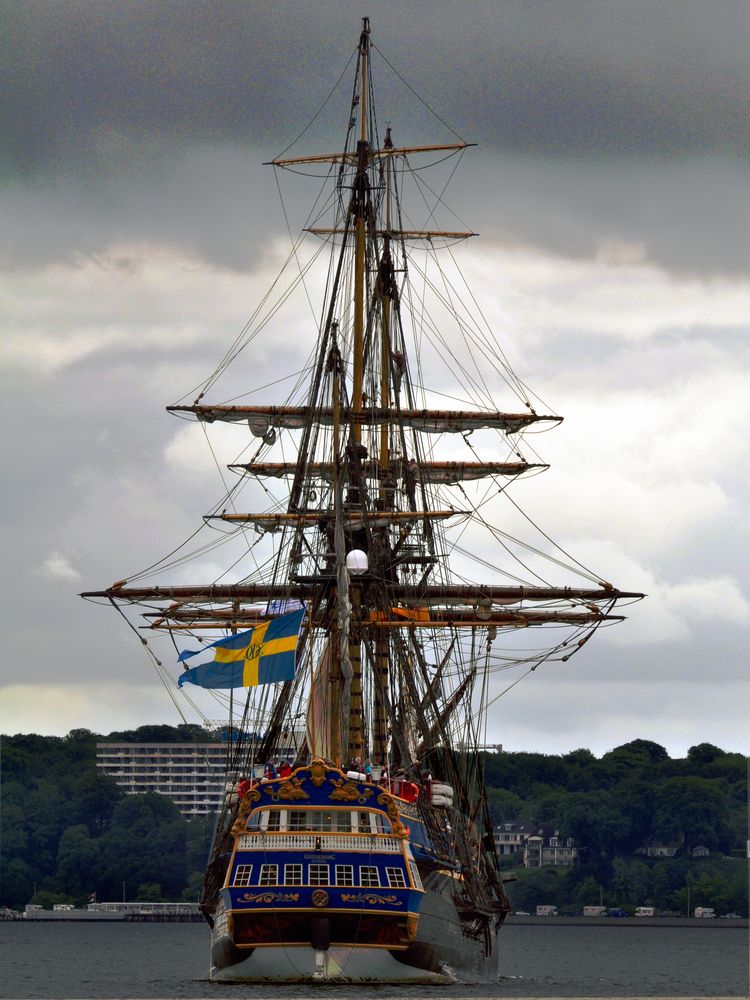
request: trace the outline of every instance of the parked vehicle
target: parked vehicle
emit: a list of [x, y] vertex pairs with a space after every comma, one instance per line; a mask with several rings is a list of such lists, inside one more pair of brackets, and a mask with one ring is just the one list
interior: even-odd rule
[[653, 906], [640, 906], [636, 907], [635, 914], [636, 917], [656, 917], [656, 908]]
[[605, 916], [607, 913], [607, 907], [592, 905], [583, 907], [582, 915], [585, 917], [596, 917]]
[[536, 916], [557, 916], [557, 910], [556, 906], [550, 905], [538, 905], [536, 908]]
[[620, 918], [629, 916], [628, 914], [624, 909], [620, 908], [609, 908], [607, 915], [610, 917]]
[[715, 917], [715, 912], [714, 908], [708, 907], [696, 907], [694, 911], [694, 918], [707, 918], [711, 919]]

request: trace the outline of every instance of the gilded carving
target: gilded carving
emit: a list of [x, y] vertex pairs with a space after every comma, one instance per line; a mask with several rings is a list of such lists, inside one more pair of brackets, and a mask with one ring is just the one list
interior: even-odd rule
[[237, 837], [245, 832], [247, 815], [252, 810], [254, 803], [260, 799], [260, 794], [257, 788], [251, 788], [243, 797], [240, 804], [237, 816], [232, 826], [231, 831], [232, 836]]
[[273, 802], [284, 801], [304, 800], [309, 799], [309, 795], [303, 789], [303, 781], [295, 777], [281, 781], [275, 791], [270, 792]]
[[311, 901], [314, 907], [321, 908], [327, 906], [329, 901], [329, 895], [325, 890], [317, 889], [311, 894]]
[[330, 783], [335, 786], [333, 791], [329, 797], [332, 800], [348, 802], [357, 802], [363, 805], [370, 796], [374, 793], [369, 789], [362, 791], [354, 782], [343, 779], [330, 779]]
[[384, 904], [395, 906], [403, 906], [403, 900], [399, 900], [397, 896], [393, 895], [386, 896], [373, 893], [342, 893], [341, 898], [343, 902], [359, 903], [365, 902], [371, 905]]
[[377, 800], [378, 804], [384, 806], [388, 816], [391, 821], [393, 834], [398, 837], [404, 839], [408, 837], [408, 831], [401, 821], [398, 808], [392, 796], [387, 793], [382, 793]]
[[311, 780], [316, 787], [320, 787], [325, 781], [326, 771], [326, 767], [323, 761], [318, 758], [314, 758], [310, 766]]
[[267, 904], [275, 902], [295, 902], [299, 901], [300, 893], [288, 893], [272, 892], [271, 891], [259, 893], [245, 893], [240, 897], [238, 897], [238, 901], [255, 902]]

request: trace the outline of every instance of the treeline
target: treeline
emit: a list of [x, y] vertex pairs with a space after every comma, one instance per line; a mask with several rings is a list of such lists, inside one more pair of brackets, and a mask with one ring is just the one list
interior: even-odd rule
[[736, 914], [744, 917], [748, 915], [747, 862], [737, 857], [712, 856], [699, 858], [679, 857], [667, 859], [597, 858], [572, 868], [521, 869], [514, 871], [518, 880], [505, 885], [514, 910], [533, 914], [537, 905], [555, 905], [560, 914], [580, 914], [584, 906], [602, 904], [606, 907], [622, 909], [632, 914], [637, 906], [654, 906], [660, 915], [692, 916], [696, 906], [713, 907], [718, 915]]
[[[482, 754], [494, 820], [550, 824], [584, 848], [580, 867], [525, 871], [508, 887], [517, 910], [548, 902], [562, 907], [598, 904], [602, 894], [606, 905], [652, 905], [684, 912], [689, 888], [694, 905], [714, 906], [720, 912], [747, 912], [746, 867], [742, 860], [747, 832], [747, 759], [704, 743], [690, 749], [687, 758], [673, 760], [659, 745], [638, 739], [598, 758], [585, 749], [561, 756], [524, 753]], [[96, 742], [182, 742], [211, 739], [199, 726], [147, 726], [103, 736], [77, 729], [62, 738], [24, 735], [2, 737], [2, 779], [0, 813], [0, 905], [19, 908], [33, 900], [38, 903], [73, 902], [82, 906], [94, 892], [99, 900], [132, 899], [196, 899], [208, 853], [214, 817], [185, 820], [170, 799], [154, 794], [128, 796], [96, 767]], [[647, 842], [679, 843], [678, 858], [648, 862], [634, 853]], [[691, 857], [691, 848], [701, 845], [716, 855], [705, 859]], [[519, 863], [513, 857], [502, 860], [505, 866]]]
[[563, 837], [572, 837], [593, 855], [631, 855], [646, 844], [677, 844], [685, 854], [702, 845], [712, 852], [744, 854], [747, 831], [747, 793], [748, 761], [742, 754], [728, 753], [706, 742], [690, 748], [686, 758], [671, 759], [663, 747], [647, 740], [634, 740], [598, 758], [583, 748], [561, 756], [526, 753], [484, 754], [485, 779], [490, 788], [490, 802], [495, 823], [513, 820], [555, 824]]
[[[581, 864], [572, 869], [552, 868], [516, 872], [519, 881], [508, 884], [514, 908], [532, 912], [537, 904], [552, 904], [571, 911], [601, 902], [610, 907], [655, 906], [661, 910], [685, 914], [690, 906], [712, 906], [719, 912], [738, 912], [747, 917], [747, 865], [744, 859], [748, 832], [748, 761], [742, 754], [730, 753], [706, 742], [690, 748], [686, 758], [672, 759], [661, 745], [638, 739], [597, 758], [585, 748], [560, 756], [525, 753], [484, 754], [483, 762], [495, 824], [513, 821], [553, 826], [563, 838], [572, 837], [581, 851]], [[648, 846], [674, 847], [674, 858], [647, 858], [636, 852]], [[505, 867], [519, 866], [522, 859], [511, 856], [501, 860]], [[697, 847], [711, 852], [707, 858], [692, 855]]]
[[159, 726], [102, 737], [87, 730], [75, 730], [63, 738], [28, 735], [2, 736], [2, 786], [0, 790], [0, 905], [19, 908], [32, 901], [48, 907], [59, 901], [84, 905], [94, 893], [98, 900], [196, 900], [210, 845], [215, 817], [197, 817], [188, 822], [169, 798], [153, 793], [128, 797], [111, 778], [96, 768], [96, 743], [106, 739], [119, 742], [156, 742], [160, 734], [164, 742], [186, 741], [191, 736], [182, 728]]

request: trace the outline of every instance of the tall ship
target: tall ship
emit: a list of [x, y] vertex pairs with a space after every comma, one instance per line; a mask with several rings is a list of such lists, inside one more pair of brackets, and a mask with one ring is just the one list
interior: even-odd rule
[[[488, 712], [505, 687], [508, 668], [528, 673], [544, 663], [569, 659], [598, 629], [622, 618], [618, 603], [641, 596], [618, 590], [556, 548], [548, 536], [522, 544], [502, 521], [510, 485], [547, 468], [529, 443], [532, 434], [558, 424], [508, 366], [491, 326], [456, 277], [454, 245], [475, 234], [436, 223], [444, 195], [426, 180], [425, 167], [460, 157], [469, 144], [460, 138], [437, 145], [399, 145], [391, 127], [381, 128], [373, 95], [371, 32], [365, 17], [355, 51], [342, 148], [274, 159], [274, 169], [317, 175], [323, 182], [312, 212], [269, 298], [192, 402], [168, 406], [169, 412], [204, 425], [227, 424], [246, 432], [245, 453], [228, 467], [239, 476], [204, 522], [221, 552], [236, 544], [227, 569], [196, 584], [171, 584], [158, 577], [191, 553], [200, 559], [209, 548], [196, 540], [146, 573], [85, 595], [140, 614], [140, 635], [168, 634], [179, 654], [174, 680], [192, 697], [203, 687], [226, 709], [229, 729], [227, 790], [203, 884], [200, 907], [211, 929], [211, 975], [215, 980], [254, 982], [488, 982], [499, 976], [499, 933], [510, 908], [497, 858], [479, 748], [486, 745]], [[207, 398], [234, 359], [250, 359], [256, 333], [274, 319], [291, 289], [323, 290], [289, 394], [273, 402], [247, 390], [216, 403]], [[411, 189], [422, 197], [420, 223], [404, 198]], [[558, 586], [547, 579], [551, 566], [564, 577]], [[292, 356], [277, 333], [278, 358]], [[255, 513], [241, 507], [242, 495], [254, 499]], [[317, 248], [303, 262], [302, 241]], [[268, 380], [281, 388], [287, 372]]]

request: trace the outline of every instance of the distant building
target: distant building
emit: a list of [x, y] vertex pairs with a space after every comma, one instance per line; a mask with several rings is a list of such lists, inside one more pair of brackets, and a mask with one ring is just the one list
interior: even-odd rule
[[500, 856], [512, 855], [523, 851], [523, 846], [527, 837], [536, 832], [537, 827], [532, 825], [513, 822], [509, 822], [497, 826], [494, 831], [494, 840], [496, 853]]
[[[186, 818], [220, 811], [225, 792], [227, 757], [227, 743], [117, 743], [103, 742], [97, 744], [97, 767], [112, 777], [127, 794], [142, 794], [153, 792], [167, 796], [175, 803]], [[290, 745], [282, 752], [282, 756], [295, 756], [296, 733], [290, 736]], [[263, 762], [258, 762], [261, 771]]]
[[682, 848], [684, 841], [684, 837], [680, 837], [668, 842], [650, 841], [636, 849], [635, 853], [654, 858], [668, 858], [675, 857]]
[[511, 822], [499, 825], [494, 831], [495, 848], [499, 856], [523, 854], [524, 868], [536, 868], [546, 866], [573, 866], [578, 864], [580, 852], [572, 838], [562, 838], [554, 827], [550, 825], [527, 824]]
[[156, 792], [172, 799], [186, 818], [220, 811], [224, 794], [227, 748], [226, 744], [162, 743], [139, 744], [135, 743], [97, 743], [97, 767], [112, 777], [127, 794], [142, 794]]

